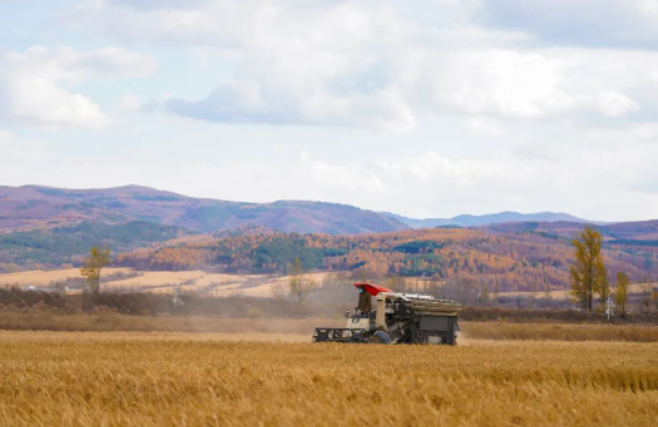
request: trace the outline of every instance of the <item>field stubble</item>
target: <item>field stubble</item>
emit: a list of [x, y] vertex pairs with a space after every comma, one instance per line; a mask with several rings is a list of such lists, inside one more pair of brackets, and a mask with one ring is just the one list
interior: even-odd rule
[[41, 333], [11, 332], [12, 339], [0, 339], [0, 426], [21, 427], [40, 425], [77, 426], [354, 426], [553, 426], [558, 425], [597, 426], [654, 426], [658, 415], [658, 344], [649, 343], [613, 343], [521, 342], [455, 347], [421, 346], [379, 346], [296, 343], [221, 342], [180, 337], [146, 340], [139, 336], [89, 338], [83, 333]]

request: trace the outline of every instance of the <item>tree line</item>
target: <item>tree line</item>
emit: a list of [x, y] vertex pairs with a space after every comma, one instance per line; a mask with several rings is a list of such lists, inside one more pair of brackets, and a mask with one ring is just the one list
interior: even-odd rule
[[[357, 236], [332, 236], [317, 234], [304, 235], [292, 233], [282, 234], [231, 236], [215, 240], [121, 253], [116, 257], [115, 265], [144, 270], [187, 270], [200, 269], [230, 273], [285, 274], [297, 258], [305, 270], [347, 271], [379, 280], [394, 276], [427, 278], [434, 277], [444, 281], [476, 282], [493, 292], [529, 292], [538, 293], [554, 290], [569, 290], [572, 278], [570, 267], [574, 262], [573, 251], [569, 241], [539, 234], [527, 233], [495, 234], [473, 229], [427, 229]], [[652, 262], [658, 255], [650, 252], [632, 252], [616, 246], [601, 248], [610, 271], [624, 271], [632, 281], [637, 281], [647, 274], [658, 274], [658, 263]]]

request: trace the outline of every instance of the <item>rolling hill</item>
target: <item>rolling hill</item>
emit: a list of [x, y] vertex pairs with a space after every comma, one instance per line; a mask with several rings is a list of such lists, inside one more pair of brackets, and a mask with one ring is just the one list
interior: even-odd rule
[[[357, 280], [385, 281], [397, 276], [414, 277], [448, 282], [457, 289], [466, 292], [485, 285], [489, 291], [501, 292], [565, 290], [569, 287], [569, 266], [573, 264], [574, 250], [570, 240], [583, 225], [576, 223], [520, 223], [501, 229], [495, 226], [458, 229], [433, 229], [409, 230], [372, 235], [344, 236], [281, 234], [231, 236], [223, 238], [121, 254], [117, 258], [117, 265], [144, 270], [159, 270], [170, 271], [206, 269], [231, 273], [285, 273], [291, 263], [298, 259], [304, 268], [310, 270], [351, 271]], [[634, 241], [653, 241], [644, 239], [658, 226], [658, 221], [652, 221], [648, 224], [635, 224], [634, 228], [643, 228], [649, 234], [628, 234], [625, 224], [610, 225], [605, 230], [603, 247], [607, 268], [612, 279], [618, 271], [627, 272], [633, 282], [657, 277], [658, 273], [658, 246], [630, 244], [618, 241], [617, 236], [626, 236]]]
[[340, 204], [304, 201], [279, 201], [271, 203], [246, 203], [188, 197], [173, 193], [139, 186], [130, 186], [106, 189], [73, 190], [36, 186], [0, 187], [0, 230], [32, 230], [58, 227], [87, 222], [92, 223], [117, 224], [138, 221], [178, 227], [197, 232], [210, 233], [250, 226], [261, 226], [279, 232], [322, 233], [334, 235], [343, 234], [357, 234], [387, 232], [408, 229], [407, 225], [391, 217], [374, 212]]
[[[658, 241], [658, 220], [651, 220], [649, 221], [629, 222], [595, 225], [596, 229], [601, 233], [605, 241], [609, 244], [619, 244], [622, 242], [629, 244], [638, 243], [646, 246], [648, 243]], [[489, 231], [507, 234], [531, 233], [564, 238], [571, 239], [576, 233], [584, 228], [586, 224], [582, 223], [565, 221], [559, 221], [557, 222], [531, 222], [515, 223], [493, 224], [483, 227]]]
[[131, 186], [106, 189], [72, 190], [38, 186], [0, 187], [0, 272], [18, 268], [49, 268], [73, 262], [88, 252], [90, 247], [96, 245], [108, 246], [115, 252], [128, 251], [195, 234], [222, 236], [265, 234], [276, 232], [319, 233], [333, 235], [389, 232], [410, 228], [399, 221], [381, 214], [347, 205], [304, 201], [280, 201], [262, 204], [193, 198], [140, 186]]
[[128, 251], [190, 235], [189, 231], [177, 227], [145, 222], [136, 221], [119, 224], [91, 223], [87, 222], [66, 226], [43, 229], [38, 229], [0, 234], [0, 271], [7, 270], [2, 266], [19, 266], [29, 269], [47, 268], [71, 263], [81, 256], [86, 255], [91, 247], [95, 245], [108, 246], [112, 252]]
[[[565, 266], [570, 255], [570, 239], [585, 226], [585, 221], [565, 214], [545, 213], [526, 215], [511, 212], [481, 216], [462, 215], [452, 219], [418, 220], [360, 209], [349, 205], [304, 201], [281, 201], [259, 204], [195, 198], [139, 186], [89, 190], [71, 190], [37, 186], [0, 187], [0, 271], [36, 268], [51, 268], [74, 262], [94, 245], [108, 246], [115, 253], [145, 249], [137, 260], [124, 256], [124, 262], [149, 269], [225, 268], [230, 271], [253, 272], [283, 272], [292, 258], [299, 257], [311, 268], [368, 269], [383, 275], [391, 274], [451, 276], [455, 272], [480, 277], [491, 266], [493, 284], [502, 275], [517, 289], [553, 274], [552, 284], [565, 284]], [[598, 225], [613, 263], [639, 277], [643, 270], [653, 275], [658, 252], [658, 221]], [[465, 227], [465, 230], [431, 229], [411, 230], [420, 227]], [[479, 260], [456, 254], [476, 251]], [[502, 256], [499, 248], [516, 248]], [[435, 251], [443, 251], [450, 247], [447, 254], [435, 257]], [[387, 245], [373, 246], [368, 242], [381, 242]], [[268, 236], [280, 236], [273, 243]], [[444, 236], [453, 236], [447, 244]], [[224, 244], [229, 249], [219, 250]], [[400, 250], [401, 245], [411, 245]]]
[[410, 218], [390, 213], [385, 214], [402, 222], [410, 227], [415, 229], [426, 228], [431, 228], [447, 226], [454, 226], [467, 227], [482, 226], [494, 224], [521, 222], [563, 222], [592, 223], [594, 222], [563, 213], [544, 212], [529, 214], [524, 214], [516, 212], [501, 212], [501, 213], [481, 215], [461, 215], [450, 218], [434, 218], [420, 219]]

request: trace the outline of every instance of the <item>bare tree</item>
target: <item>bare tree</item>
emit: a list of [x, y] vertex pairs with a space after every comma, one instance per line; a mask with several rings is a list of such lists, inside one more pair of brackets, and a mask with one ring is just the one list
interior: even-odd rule
[[546, 281], [544, 279], [544, 298], [547, 303], [552, 300], [552, 296], [550, 284]]
[[500, 297], [500, 283], [498, 279], [493, 279], [495, 280], [494, 285], [493, 296], [493, 300], [495, 305], [498, 305]]
[[435, 274], [431, 276], [431, 278], [429, 282], [428, 288], [425, 292], [429, 294], [436, 297], [438, 296], [441, 285], [441, 283], [439, 275], [435, 273]]
[[299, 258], [295, 258], [295, 262], [291, 264], [290, 268], [289, 289], [290, 295], [296, 299], [299, 305], [303, 304], [310, 294], [318, 285], [305, 273]]
[[407, 290], [406, 279], [399, 275], [393, 275], [387, 278], [385, 283], [387, 288], [397, 292], [406, 292]]
[[270, 288], [272, 296], [275, 300], [285, 300], [288, 295], [284, 282], [278, 281], [276, 281]]
[[484, 283], [486, 284], [481, 284], [480, 291], [480, 297], [481, 303], [485, 306], [489, 306], [490, 300], [490, 292], [488, 284]]

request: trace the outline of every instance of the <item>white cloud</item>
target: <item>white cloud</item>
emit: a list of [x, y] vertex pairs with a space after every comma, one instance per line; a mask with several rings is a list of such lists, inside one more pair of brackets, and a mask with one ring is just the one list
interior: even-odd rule
[[449, 64], [433, 79], [428, 79], [427, 83], [432, 88], [435, 102], [472, 114], [495, 114], [509, 117], [528, 118], [538, 118], [556, 112], [570, 109], [574, 104], [574, 98], [564, 90], [563, 85], [565, 81], [565, 64], [558, 59], [551, 58], [538, 52], [517, 51], [493, 49], [484, 51], [462, 51], [434, 59], [436, 63]]
[[311, 159], [307, 153], [304, 153], [301, 158], [302, 174], [306, 174], [320, 188], [328, 192], [337, 192], [338, 194], [346, 192], [355, 194], [362, 193], [368, 194], [381, 193], [385, 191], [385, 186], [375, 172], [359, 165], [338, 165], [315, 159]]
[[[62, 48], [0, 54], [0, 124], [19, 122], [51, 126], [102, 126], [108, 122], [101, 99], [126, 112], [159, 110], [154, 114], [123, 114], [108, 133], [98, 132], [92, 148], [78, 149], [88, 141], [80, 132], [52, 133], [36, 147], [56, 147], [38, 162], [19, 148], [26, 142], [0, 132], [0, 182], [38, 182], [64, 186], [104, 186], [138, 183], [199, 196], [264, 202], [286, 198], [333, 201], [416, 216], [441, 216], [509, 210], [529, 211], [556, 210], [596, 219], [640, 219], [658, 216], [658, 193], [654, 161], [658, 154], [658, 57], [653, 0], [522, 1], [518, 0], [277, 0], [79, 0], [84, 3], [66, 17], [70, 37], [89, 35], [84, 45], [99, 41], [144, 49], [161, 56], [162, 72], [141, 87], [112, 86], [94, 93], [92, 83], [147, 75], [153, 70], [152, 59], [117, 48], [80, 52]], [[186, 119], [176, 121], [162, 109]], [[39, 137], [41, 130], [29, 130], [30, 137]], [[130, 146], [131, 156], [121, 155]]]
[[544, 1], [512, 0], [481, 0], [478, 9], [473, 11], [473, 15], [478, 17], [480, 23], [506, 28], [526, 31], [550, 43], [569, 45], [592, 46], [610, 46], [654, 49], [658, 48], [658, 0], [558, 0]]
[[598, 101], [601, 112], [607, 116], [612, 117], [618, 117], [639, 111], [640, 107], [636, 102], [623, 94], [613, 91], [604, 91], [599, 94], [599, 99]]
[[653, 101], [646, 99], [648, 93], [658, 94], [658, 87], [652, 74], [658, 66], [658, 52], [627, 52], [619, 50], [591, 50], [580, 48], [536, 48], [530, 49], [472, 51], [459, 51], [447, 56], [441, 61], [428, 62], [424, 69], [438, 69], [440, 62], [449, 64], [436, 74], [436, 79], [424, 78], [421, 86], [429, 89], [427, 100], [442, 110], [457, 110], [468, 114], [500, 116], [512, 118], [531, 119], [562, 117], [569, 114], [573, 119], [588, 115], [598, 115], [608, 118], [625, 118], [643, 110], [643, 103], [651, 110]]
[[[558, 155], [559, 163], [539, 157], [518, 157], [503, 153], [478, 159], [448, 155], [435, 151], [393, 157], [374, 155], [371, 160], [338, 162], [321, 159], [311, 154], [276, 165], [237, 162], [226, 168], [191, 168], [184, 176], [194, 190], [188, 190], [174, 183], [179, 191], [207, 195], [218, 191], [232, 199], [270, 201], [276, 198], [299, 198], [347, 203], [376, 210], [383, 210], [419, 217], [451, 216], [463, 213], [487, 213], [506, 210], [529, 212], [545, 210], [564, 210], [590, 219], [647, 218], [654, 216], [658, 207], [658, 190], [649, 184], [656, 175], [651, 159], [632, 149], [638, 147], [631, 142], [630, 152], [620, 155], [615, 149], [601, 149], [593, 153], [588, 147], [572, 149]], [[244, 177], [242, 184], [208, 188], [198, 182], [229, 183], [236, 176]], [[658, 146], [643, 152], [658, 155]]]
[[110, 120], [101, 110], [99, 106], [89, 98], [73, 91], [72, 87], [82, 82], [108, 77], [126, 78], [143, 76], [152, 73], [154, 68], [154, 61], [152, 57], [130, 52], [122, 48], [110, 47], [87, 52], [77, 52], [67, 47], [52, 49], [36, 46], [21, 53], [11, 52], [0, 54], [0, 120], [52, 127], [78, 127], [101, 128], [107, 125]]
[[[565, 211], [582, 217], [605, 220], [647, 219], [658, 215], [658, 192], [654, 160], [658, 155], [658, 128], [644, 124], [585, 132], [575, 128], [565, 128], [556, 123], [526, 122], [535, 140], [510, 143], [501, 138], [478, 145], [468, 144], [461, 135], [446, 135], [445, 128], [423, 134], [424, 138], [441, 138], [445, 143], [421, 148], [417, 137], [396, 136], [378, 149], [379, 141], [361, 141], [368, 148], [360, 147], [354, 135], [370, 134], [381, 140], [375, 132], [335, 129], [326, 130], [329, 136], [321, 137], [316, 129], [302, 128], [246, 129], [242, 127], [184, 123], [178, 120], [171, 127], [167, 118], [151, 115], [130, 117], [131, 123], [120, 122], [107, 134], [101, 134], [87, 155], [78, 148], [85, 138], [73, 135], [74, 144], [54, 145], [51, 136], [30, 148], [29, 140], [13, 136], [0, 140], [0, 182], [11, 185], [38, 183], [67, 187], [105, 187], [135, 183], [197, 196], [243, 201], [269, 202], [279, 199], [303, 199], [345, 203], [375, 210], [383, 210], [419, 217], [451, 216], [463, 213], [487, 213], [505, 210], [529, 212], [546, 210]], [[145, 118], [150, 126], [134, 129], [134, 122]], [[465, 149], [458, 153], [450, 147], [463, 145]], [[510, 119], [499, 121], [506, 128]], [[397, 141], [409, 141], [401, 146]], [[132, 155], [124, 156], [128, 148]]]
[[405, 131], [415, 128], [415, 119], [403, 97], [393, 88], [382, 89], [374, 93], [346, 93], [338, 94], [320, 87], [309, 97], [304, 96], [306, 89], [299, 87], [282, 88], [288, 82], [259, 82], [252, 80], [236, 80], [222, 85], [205, 98], [197, 101], [189, 101], [178, 98], [170, 98], [164, 104], [168, 111], [186, 117], [215, 122], [273, 124], [277, 125], [356, 126], [379, 128], [394, 131]]
[[486, 117], [474, 116], [470, 118], [468, 123], [470, 128], [477, 133], [490, 137], [497, 137], [503, 135], [503, 129], [496, 120]]
[[127, 94], [120, 97], [117, 101], [117, 105], [121, 111], [128, 112], [132, 112], [137, 111], [143, 108], [143, 106], [138, 97], [133, 94]]
[[47, 179], [41, 182], [47, 184], [51, 181], [41, 174], [47, 175], [50, 167], [53, 167], [53, 154], [47, 146], [26, 138], [22, 138], [8, 132], [0, 130], [0, 181], [1, 185], [22, 185], [35, 182], [40, 179]]
[[[223, 76], [217, 88], [205, 97], [190, 100], [183, 94], [173, 94], [163, 105], [169, 111], [182, 116], [212, 122], [363, 127], [400, 131], [414, 130], [421, 115], [452, 113], [525, 119], [540, 119], [572, 115], [576, 119], [579, 115], [621, 119], [646, 110], [645, 105], [654, 102], [640, 88], [658, 91], [654, 69], [658, 62], [658, 55], [651, 52], [626, 52], [614, 49], [552, 48], [533, 46], [528, 39], [513, 31], [500, 31], [474, 26], [476, 11], [487, 11], [489, 2], [442, 0], [439, 6], [416, 1], [403, 5], [394, 1], [351, 1], [289, 0], [274, 3], [261, 0], [204, 0], [181, 5], [148, 1], [135, 3], [115, 0], [83, 4], [69, 19], [92, 31], [124, 39], [202, 47], [206, 55], [210, 52], [235, 70], [232, 75]], [[430, 25], [421, 17], [423, 6], [427, 6], [426, 13], [437, 18], [442, 10], [455, 18], [455, 23], [440, 20], [441, 26]]]

